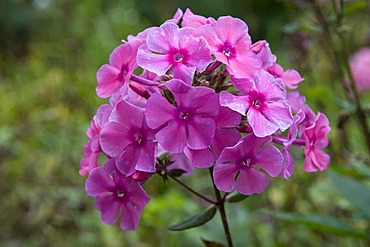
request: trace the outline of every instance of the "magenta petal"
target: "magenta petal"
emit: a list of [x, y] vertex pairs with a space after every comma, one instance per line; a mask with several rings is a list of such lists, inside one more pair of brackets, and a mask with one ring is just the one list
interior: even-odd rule
[[199, 43], [193, 46], [187, 46], [187, 48], [189, 52], [189, 58], [187, 62], [188, 65], [196, 67], [199, 72], [203, 72], [205, 70], [212, 60], [211, 52], [204, 38], [202, 36], [199, 40]]
[[182, 153], [186, 143], [187, 139], [186, 127], [177, 123], [176, 121], [171, 121], [168, 125], [161, 130], [156, 134], [156, 138], [161, 146], [167, 151], [174, 153]]
[[111, 54], [109, 58], [109, 63], [116, 68], [120, 69], [124, 62], [126, 63], [131, 56], [132, 50], [132, 48], [130, 44], [129, 43], [125, 43], [115, 48]]
[[257, 75], [261, 68], [262, 64], [261, 60], [258, 58], [252, 50], [249, 50], [248, 52], [241, 57], [239, 56], [234, 59], [229, 59], [229, 66], [228, 70], [231, 69], [231, 74], [237, 78], [253, 78]]
[[266, 105], [261, 111], [265, 118], [276, 125], [281, 131], [285, 131], [287, 129], [291, 126], [293, 122], [293, 118], [289, 107], [286, 103], [275, 101], [277, 102], [267, 102], [265, 103]]
[[242, 116], [237, 112], [234, 111], [229, 108], [225, 107], [220, 107], [219, 110], [219, 112], [215, 119], [216, 125], [218, 128], [225, 127], [234, 127], [239, 125], [241, 121]]
[[154, 93], [148, 100], [146, 109], [145, 114], [147, 124], [150, 128], [155, 129], [161, 126], [168, 121], [173, 119], [173, 115], [176, 108], [172, 105], [159, 93]]
[[262, 148], [255, 154], [254, 165], [256, 165], [260, 167], [266, 171], [270, 176], [275, 177], [280, 175], [282, 168], [283, 156], [277, 147], [271, 145], [267, 145]]
[[193, 81], [194, 74], [196, 69], [195, 67], [189, 67], [183, 64], [178, 65], [174, 66], [173, 67], [173, 75], [174, 79], [179, 79], [185, 82], [186, 84], [191, 85]]
[[152, 143], [154, 142], [147, 141], [146, 143], [141, 145], [140, 147], [139, 156], [135, 169], [140, 171], [151, 172], [155, 173], [156, 153], [156, 149], [157, 143]]
[[130, 129], [133, 127], [137, 128], [141, 128], [143, 121], [144, 113], [144, 109], [138, 107], [127, 102], [127, 101], [121, 100], [123, 101], [119, 101], [113, 110], [109, 119], [110, 121], [119, 123], [121, 125], [125, 128]]
[[192, 120], [188, 125], [188, 134], [187, 145], [189, 148], [197, 150], [207, 148], [212, 142], [214, 136], [215, 130], [215, 123], [213, 119], [209, 118], [203, 118], [195, 116], [194, 116]]
[[125, 175], [128, 176], [132, 175], [135, 171], [135, 167], [138, 161], [139, 157], [139, 152], [138, 148], [134, 147], [134, 145], [129, 145], [116, 159], [116, 166], [119, 171]]
[[245, 116], [246, 114], [247, 109], [250, 107], [249, 100], [249, 96], [236, 96], [232, 94], [225, 91], [222, 91], [220, 94], [220, 102], [221, 106], [224, 106], [229, 108]]
[[150, 50], [166, 54], [170, 52], [171, 48], [179, 48], [178, 45], [178, 38], [179, 40], [178, 33], [179, 28], [176, 24], [167, 22], [167, 23], [162, 24], [159, 28], [153, 28], [148, 34], [146, 40], [147, 45]]
[[112, 157], [116, 157], [132, 142], [130, 141], [128, 133], [128, 129], [117, 123], [114, 122], [110, 122], [105, 125], [106, 126], [102, 129], [100, 137], [100, 142], [102, 150], [107, 154]]
[[247, 117], [248, 121], [252, 128], [254, 133], [257, 137], [263, 137], [271, 135], [277, 131], [279, 129], [278, 126], [268, 120], [262, 115], [260, 111], [259, 111], [253, 107], [251, 107], [247, 113]]
[[285, 179], [287, 179], [293, 174], [294, 170], [294, 159], [292, 155], [288, 150], [284, 148], [283, 153], [283, 158], [284, 158], [283, 162], [283, 166], [281, 174]]
[[106, 64], [102, 66], [101, 66], [96, 75], [98, 85], [96, 89], [97, 95], [102, 98], [106, 98], [112, 95], [120, 86], [123, 82], [123, 78], [118, 78], [118, 76], [120, 72], [120, 70], [116, 68]]
[[110, 178], [103, 167], [98, 167], [96, 168], [92, 169], [86, 181], [85, 186], [86, 191], [89, 196], [98, 196], [104, 194], [105, 194], [111, 191], [115, 188], [115, 184]]
[[240, 132], [236, 129], [216, 129], [214, 139], [211, 145], [211, 149], [213, 154], [218, 158], [221, 153], [224, 149], [224, 148], [234, 146], [240, 139]]
[[245, 168], [240, 170], [240, 173], [235, 185], [235, 190], [245, 195], [250, 195], [256, 193], [262, 193], [268, 187], [269, 183], [269, 179], [267, 175], [253, 168]]
[[125, 231], [131, 231], [136, 229], [140, 219], [140, 210], [135, 207], [131, 202], [126, 200], [127, 201], [122, 202], [120, 206], [121, 206], [122, 212], [122, 217], [120, 221], [120, 228]]
[[155, 54], [143, 48], [138, 49], [137, 60], [138, 65], [147, 70], [156, 74], [160, 76], [162, 76], [170, 69], [172, 65], [169, 60], [168, 55]]
[[135, 205], [136, 205], [139, 210], [143, 211], [146, 205], [149, 203], [150, 199], [146, 192], [144, 190], [140, 185], [140, 184], [135, 181], [130, 181], [132, 182], [128, 185], [126, 193], [125, 193], [131, 202]]
[[103, 222], [110, 225], [115, 223], [118, 217], [119, 209], [119, 204], [115, 201], [113, 196], [111, 195], [107, 195], [109, 196], [100, 196], [96, 197], [95, 202], [95, 207], [101, 212], [101, 216], [100, 217]]
[[231, 192], [234, 188], [235, 183], [235, 179], [239, 170], [235, 164], [217, 164], [214, 168], [213, 175], [215, 184], [218, 189], [227, 192]]
[[200, 168], [207, 168], [212, 166], [215, 160], [213, 155], [208, 148], [200, 150], [193, 150], [186, 147], [185, 146], [184, 152], [186, 156], [191, 162], [193, 166]]

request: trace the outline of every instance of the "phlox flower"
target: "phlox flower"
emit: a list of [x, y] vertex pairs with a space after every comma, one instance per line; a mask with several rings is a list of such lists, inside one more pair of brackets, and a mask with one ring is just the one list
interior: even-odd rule
[[247, 119], [254, 133], [258, 137], [264, 137], [272, 134], [279, 130], [284, 131], [289, 128], [293, 121], [293, 119], [290, 108], [286, 100], [286, 92], [275, 80], [270, 74], [262, 70], [259, 75], [254, 80], [240, 79], [233, 79], [233, 86], [240, 91], [240, 95], [235, 95], [225, 91], [220, 92], [220, 104], [240, 113], [247, 116]]
[[103, 104], [105, 105], [100, 106], [96, 114], [93, 118], [90, 123], [90, 128], [87, 129], [86, 134], [90, 140], [87, 143], [84, 148], [84, 153], [85, 157], [81, 160], [79, 173], [82, 177], [91, 172], [89, 171], [98, 166], [98, 157], [100, 152], [102, 151], [100, 145], [100, 133], [102, 128], [107, 121], [108, 123], [108, 119], [113, 107], [107, 104]]
[[350, 66], [353, 77], [355, 82], [357, 86], [360, 90], [370, 90], [370, 78], [369, 74], [370, 68], [370, 47], [365, 47], [356, 52], [350, 59]]
[[104, 167], [97, 167], [91, 171], [87, 180], [86, 179], [85, 187], [86, 191], [89, 196], [95, 197], [95, 206], [101, 213], [101, 220], [107, 224], [114, 224], [117, 220], [121, 210], [120, 228], [125, 231], [130, 231], [135, 230], [140, 219], [140, 211], [143, 211], [150, 199], [137, 181], [130, 177], [127, 177], [115, 169], [114, 159], [110, 159]]
[[291, 69], [284, 71], [284, 70], [280, 65], [275, 63], [271, 66], [266, 68], [266, 71], [273, 75], [275, 78], [281, 85], [290, 89], [295, 89], [299, 86], [297, 85], [304, 80], [296, 70]]
[[207, 148], [212, 142], [215, 131], [215, 122], [213, 117], [216, 116], [219, 110], [218, 96], [213, 89], [205, 87], [193, 87], [188, 85], [182, 81], [177, 79], [172, 79], [165, 84], [174, 97], [175, 105], [170, 104], [160, 93], [154, 93], [148, 100], [145, 113], [146, 120], [149, 127], [153, 129], [159, 128], [159, 132], [155, 136], [161, 146], [167, 151], [174, 153], [182, 153], [185, 146], [197, 150]]
[[144, 109], [131, 104], [123, 100], [122, 99], [115, 107], [108, 121], [101, 131], [100, 139], [101, 147], [104, 152], [111, 157], [115, 158], [117, 169], [124, 174], [128, 176], [133, 174], [137, 170], [147, 172], [155, 172], [155, 164], [157, 143], [154, 140], [155, 131], [151, 130], [146, 124], [144, 116]]
[[213, 24], [217, 21], [214, 18], [210, 17], [207, 18], [203, 16], [194, 14], [189, 8], [187, 8], [183, 16], [182, 24], [182, 27], [190, 27], [197, 28], [203, 25], [208, 24]]
[[190, 28], [180, 28], [172, 22], [166, 22], [159, 27], [151, 29], [148, 33], [146, 39], [146, 45], [141, 46], [137, 55], [137, 62], [141, 67], [162, 77], [171, 67], [173, 71], [173, 77], [184, 81], [190, 85], [192, 82], [195, 71], [203, 72], [212, 60], [211, 53], [205, 40], [202, 38], [192, 36], [194, 29]]
[[242, 20], [228, 16], [218, 18], [217, 22], [212, 25], [204, 25], [198, 28], [196, 34], [204, 37], [207, 41], [213, 53], [217, 60], [227, 65], [228, 71], [234, 76], [240, 78], [252, 78], [256, 76], [261, 67], [262, 62], [251, 49], [250, 47], [252, 43], [251, 38], [248, 33], [248, 26]]
[[327, 147], [329, 141], [328, 137], [328, 133], [329, 133], [331, 129], [329, 125], [329, 120], [324, 114], [319, 112], [312, 126], [306, 128], [304, 132], [305, 146], [305, 150], [304, 171], [309, 172], [315, 172], [318, 170], [322, 171], [325, 170], [330, 162], [330, 156], [319, 149]]
[[258, 138], [252, 132], [244, 137], [234, 146], [225, 148], [216, 162], [213, 173], [214, 182], [218, 189], [226, 192], [230, 192], [234, 189], [240, 193], [246, 195], [250, 195], [256, 193], [261, 193], [269, 186], [269, 179], [267, 175], [254, 167], [256, 166], [260, 167], [270, 175], [270, 176], [275, 177], [281, 173], [283, 157], [279, 149], [272, 145], [263, 145], [272, 140], [271, 137]]
[[131, 41], [121, 45], [114, 49], [109, 58], [109, 64], [105, 64], [101, 66], [96, 75], [98, 85], [96, 89], [97, 95], [102, 98], [108, 98], [124, 84], [128, 82], [133, 72], [137, 67], [136, 60], [137, 49], [140, 44], [140, 42], [136, 40]]
[[184, 151], [185, 155], [190, 159], [193, 166], [201, 168], [204, 168], [212, 166], [219, 156], [225, 147], [234, 146], [240, 139], [240, 132], [235, 128], [240, 124], [241, 120], [241, 116], [238, 112], [233, 111], [226, 107], [220, 107], [219, 112], [214, 119], [216, 124], [216, 129], [214, 137], [212, 142], [210, 146], [204, 149], [200, 150], [194, 150], [186, 147]]

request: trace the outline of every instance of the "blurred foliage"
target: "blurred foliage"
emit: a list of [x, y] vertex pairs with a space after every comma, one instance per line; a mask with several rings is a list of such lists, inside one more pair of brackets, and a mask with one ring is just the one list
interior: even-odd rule
[[[144, 186], [152, 199], [143, 214], [137, 231], [125, 233], [116, 226], [108, 226], [99, 221], [99, 213], [94, 209], [93, 202], [84, 192], [84, 178], [78, 175], [79, 164], [86, 139], [85, 131], [98, 106], [106, 102], [95, 95], [95, 73], [100, 66], [107, 62], [110, 53], [128, 34], [135, 34], [147, 27], [160, 24], [174, 14], [177, 8], [190, 7], [194, 13], [210, 16], [230, 15], [241, 18], [248, 23], [253, 40], [267, 39], [283, 68], [296, 68], [306, 79], [299, 87], [314, 110], [326, 112], [332, 124], [330, 151], [332, 161], [328, 172], [312, 174], [302, 172], [302, 150], [297, 150], [295, 173], [289, 181], [274, 179], [266, 193], [249, 197], [241, 203], [228, 204], [227, 211], [231, 224], [231, 231], [236, 246], [365, 246], [369, 243], [364, 234], [370, 232], [369, 215], [369, 159], [356, 121], [352, 118], [341, 125], [341, 116], [353, 112], [353, 106], [346, 99], [342, 84], [322, 45], [322, 32], [305, 1], [235, 1], [206, 0], [202, 1], [85, 0], [4, 0], [0, 4], [0, 186], [0, 246], [200, 246], [202, 239], [224, 242], [222, 228], [218, 213], [213, 221], [201, 227], [183, 232], [171, 232], [166, 229], [188, 215], [203, 211], [207, 206], [172, 182], [164, 184], [160, 178], [154, 177]], [[370, 7], [368, 1], [347, 1], [345, 22], [351, 53], [370, 43]], [[205, 194], [212, 193], [207, 172], [197, 171], [193, 176], [183, 179]], [[329, 1], [322, 0], [323, 10], [329, 18], [333, 15]], [[365, 107], [370, 107], [369, 93], [361, 94]], [[274, 210], [276, 218], [262, 209]]]

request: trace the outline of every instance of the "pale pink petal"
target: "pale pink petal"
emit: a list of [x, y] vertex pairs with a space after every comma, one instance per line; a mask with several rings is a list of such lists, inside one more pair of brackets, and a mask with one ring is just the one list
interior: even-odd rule
[[235, 45], [238, 41], [243, 40], [249, 40], [250, 42], [250, 37], [248, 33], [248, 27], [246, 23], [239, 19], [228, 16], [222, 16], [224, 17], [219, 17], [217, 21], [214, 26], [215, 31], [216, 33], [224, 42], [227, 41]]
[[281, 100], [286, 98], [286, 92], [276, 81], [273, 76], [268, 73], [264, 71], [261, 71], [259, 75], [256, 79], [255, 85], [256, 85], [257, 90], [261, 93], [265, 95], [266, 99], [266, 101], [274, 101]]
[[285, 148], [283, 150], [283, 160], [281, 176], [282, 176], [286, 179], [287, 179], [293, 174], [294, 170], [294, 159], [291, 153]]
[[186, 127], [177, 123], [176, 121], [170, 121], [167, 126], [162, 129], [156, 134], [156, 138], [161, 146], [166, 150], [172, 153], [182, 153], [187, 141], [187, 138]]
[[168, 55], [155, 54], [143, 48], [139, 48], [137, 56], [137, 61], [138, 65], [147, 70], [156, 74], [160, 76], [162, 76], [170, 69], [172, 65], [168, 56]]
[[191, 122], [187, 125], [188, 129], [188, 133], [187, 146], [191, 149], [197, 150], [206, 148], [212, 143], [215, 131], [215, 123], [213, 119], [209, 118], [205, 118], [194, 116]]
[[[189, 44], [189, 46], [186, 42], [186, 46], [185, 46], [189, 53], [189, 58], [187, 61], [187, 65], [196, 67], [197, 71], [202, 72], [205, 70], [212, 60], [211, 52], [206, 41], [203, 37], [201, 37], [198, 42], [191, 42], [194, 44]], [[187, 40], [191, 40], [193, 39], [189, 39]]]
[[193, 79], [196, 69], [195, 67], [189, 67], [183, 64], [178, 64], [180, 65], [173, 66], [173, 75], [174, 79], [179, 79], [185, 82], [186, 84], [191, 85], [193, 81]]
[[114, 196], [112, 195], [108, 195], [110, 196], [100, 196], [96, 197], [95, 202], [95, 207], [101, 212], [101, 216], [100, 217], [103, 222], [110, 225], [115, 223], [118, 217], [119, 209], [119, 204], [114, 200]]
[[235, 59], [229, 59], [228, 61], [229, 63], [228, 70], [234, 77], [241, 78], [253, 78], [258, 75], [262, 65], [262, 61], [255, 54], [252, 50], [248, 50], [247, 52], [243, 52], [244, 54], [237, 53]]
[[253, 158], [254, 164], [255, 165], [256, 165], [265, 170], [270, 176], [275, 177], [280, 175], [282, 168], [283, 156], [277, 147], [270, 145], [269, 145], [262, 147], [255, 155], [254, 160]]
[[298, 87], [297, 85], [304, 80], [296, 70], [286, 70], [281, 77], [281, 78], [284, 82], [287, 88], [288, 87], [290, 89], [295, 89]]
[[240, 170], [240, 173], [235, 185], [235, 190], [242, 194], [246, 195], [250, 195], [256, 193], [262, 193], [268, 187], [269, 183], [269, 179], [267, 175], [253, 168], [245, 168]]
[[243, 96], [245, 95], [237, 96], [225, 91], [222, 91], [220, 94], [220, 102], [221, 106], [224, 106], [229, 108], [243, 115], [244, 117], [246, 114], [246, 112], [250, 106], [249, 100], [249, 96]]
[[309, 172], [315, 172], [319, 169], [320, 171], [324, 171], [328, 166], [330, 162], [330, 156], [322, 151], [318, 149], [310, 151], [307, 155], [305, 151], [305, 153], [306, 155], [304, 163], [304, 171]]
[[218, 189], [223, 191], [226, 192], [230, 192], [234, 189], [235, 183], [235, 179], [239, 171], [238, 167], [234, 164], [217, 164], [214, 168], [213, 172], [214, 182], [214, 183]]
[[148, 100], [146, 109], [145, 114], [146, 121], [149, 127], [153, 129], [155, 129], [161, 126], [167, 122], [173, 119], [173, 115], [176, 109], [173, 105], [172, 105], [159, 93], [154, 93]]
[[182, 27], [190, 27], [197, 28], [208, 23], [209, 23], [209, 21], [206, 17], [198, 15], [196, 15], [188, 8], [187, 8], [184, 14], [182, 23]]
[[131, 144], [131, 141], [129, 137], [128, 130], [128, 129], [117, 123], [113, 122], [110, 122], [105, 125], [106, 126], [102, 129], [100, 137], [100, 142], [102, 150], [108, 155], [112, 157], [116, 157], [119, 156], [126, 147]]

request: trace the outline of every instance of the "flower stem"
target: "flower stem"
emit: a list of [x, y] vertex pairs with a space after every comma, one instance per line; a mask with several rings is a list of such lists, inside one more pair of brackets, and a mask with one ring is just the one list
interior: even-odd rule
[[130, 78], [131, 80], [144, 85], [151, 86], [156, 86], [160, 85], [160, 83], [152, 81], [136, 75], [134, 74], [132, 74]]
[[170, 179], [171, 178], [186, 189], [197, 196], [206, 201], [212, 204], [217, 205], [217, 203], [210, 199], [202, 195], [191, 188], [180, 180], [173, 176], [169, 175]]
[[215, 194], [217, 199], [217, 201], [216, 205], [220, 213], [223, 226], [225, 234], [228, 244], [229, 247], [233, 247], [233, 244], [229, 228], [226, 214], [225, 207], [225, 197], [221, 197], [221, 193], [220, 192], [213, 182], [213, 167], [209, 168], [209, 169], [212, 180], [213, 185]]

